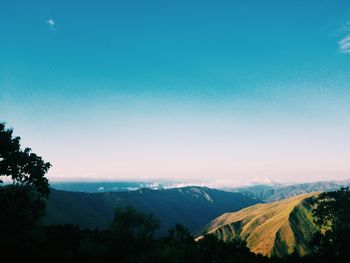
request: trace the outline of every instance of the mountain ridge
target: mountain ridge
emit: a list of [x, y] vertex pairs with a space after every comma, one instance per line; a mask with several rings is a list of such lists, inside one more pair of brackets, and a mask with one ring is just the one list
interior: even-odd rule
[[171, 227], [177, 223], [181, 223], [192, 232], [196, 233], [208, 222], [223, 213], [234, 210], [235, 211], [263, 201], [254, 198], [248, 197], [242, 194], [222, 191], [205, 187], [199, 187], [194, 186], [190, 187], [152, 190], [147, 188], [142, 188], [134, 191], [116, 192], [97, 193], [71, 192], [52, 189], [47, 205], [46, 215], [43, 221], [46, 224], [78, 224], [83, 228], [95, 228], [106, 229], [113, 218], [115, 208], [120, 207], [132, 206], [136, 209], [142, 212], [151, 213], [160, 221], [160, 233], [163, 234]]
[[302, 183], [286, 185], [278, 184], [280, 185], [256, 185], [248, 187], [243, 187], [230, 190], [234, 192], [242, 193], [248, 196], [257, 198], [266, 202], [271, 202], [280, 200], [295, 196], [306, 193], [317, 192], [335, 191], [343, 187], [350, 187], [350, 180], [343, 180], [341, 181], [323, 181], [307, 183]]
[[[310, 201], [320, 193], [314, 192], [293, 197], [283, 200], [265, 204], [257, 204], [232, 213], [226, 213], [211, 221], [204, 229], [203, 234], [213, 234], [224, 241], [237, 240], [245, 241], [252, 252], [268, 256], [276, 256], [281, 257], [295, 252], [301, 255], [305, 255], [309, 253], [308, 241], [317, 230], [316, 226], [313, 222], [311, 213], [312, 207]], [[203, 238], [201, 234], [196, 240]]]

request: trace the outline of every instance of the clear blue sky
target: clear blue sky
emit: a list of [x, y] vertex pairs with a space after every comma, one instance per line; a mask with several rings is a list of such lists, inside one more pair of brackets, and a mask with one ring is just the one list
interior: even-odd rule
[[350, 2], [334, 0], [292, 1], [253, 0], [231, 1], [160, 1], [9, 1], [3, 0], [0, 7], [0, 118], [21, 137], [23, 146], [28, 146], [53, 164], [48, 178], [58, 180], [70, 178], [117, 179], [153, 178], [183, 180], [216, 180], [239, 182], [268, 180], [287, 181], [306, 181], [350, 178]]

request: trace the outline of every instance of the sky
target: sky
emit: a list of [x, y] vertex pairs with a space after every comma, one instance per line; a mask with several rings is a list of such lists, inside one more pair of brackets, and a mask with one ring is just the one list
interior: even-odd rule
[[349, 179], [350, 173], [350, 2], [338, 0], [265, 0], [169, 1], [165, 0], [85, 1], [30, 1], [2, 0], [0, 8], [0, 118], [22, 138], [22, 147], [29, 147], [53, 165], [48, 174], [49, 180], [139, 180], [218, 181], [230, 184], [242, 184], [252, 182], [295, 182]]

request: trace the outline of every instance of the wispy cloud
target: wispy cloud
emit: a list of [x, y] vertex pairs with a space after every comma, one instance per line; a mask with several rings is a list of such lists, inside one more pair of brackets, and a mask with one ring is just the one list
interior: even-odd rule
[[343, 39], [339, 41], [339, 48], [341, 53], [349, 53], [350, 55], [350, 35], [348, 35], [343, 38]]
[[350, 22], [348, 22], [342, 27], [340, 31], [344, 34], [346, 35], [338, 42], [339, 46], [339, 51], [342, 53], [350, 54]]
[[54, 21], [51, 17], [50, 19], [46, 20], [46, 23], [50, 29], [51, 30], [55, 31], [57, 30], [57, 26], [55, 20]]

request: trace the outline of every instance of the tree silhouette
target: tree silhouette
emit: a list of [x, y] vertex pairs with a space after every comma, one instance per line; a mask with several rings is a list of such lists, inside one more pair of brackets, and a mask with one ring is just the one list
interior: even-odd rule
[[43, 212], [45, 207], [45, 202], [50, 192], [48, 180], [45, 175], [52, 164], [46, 162], [39, 156], [31, 152], [30, 148], [21, 149], [20, 141], [20, 137], [13, 137], [13, 129], [6, 129], [4, 123], [0, 123], [0, 212], [0, 236], [1, 242], [0, 247], [9, 246], [23, 246], [22, 238], [29, 236], [27, 234], [32, 231], [33, 227], [36, 223]]
[[132, 207], [129, 206], [124, 208], [117, 208], [115, 211], [114, 219], [110, 227], [110, 230], [117, 235], [124, 238], [130, 238], [142, 240], [143, 239], [152, 239], [155, 232], [159, 226], [158, 221], [154, 218], [152, 214], [145, 214], [136, 210]]
[[142, 262], [144, 258], [149, 257], [155, 243], [154, 242], [153, 237], [159, 225], [158, 221], [154, 218], [152, 214], [146, 214], [138, 211], [129, 206], [128, 207], [116, 209], [114, 219], [109, 228], [109, 241], [110, 255], [118, 255], [119, 262]]
[[13, 191], [20, 191], [24, 188], [29, 187], [42, 196], [47, 198], [50, 192], [49, 188], [48, 179], [44, 176], [52, 165], [46, 161], [46, 164], [42, 158], [34, 153], [32, 153], [30, 148], [20, 149], [20, 137], [13, 137], [13, 129], [5, 129], [5, 123], [0, 123], [0, 183], [4, 183], [1, 178], [9, 177], [12, 182], [12, 187]]

